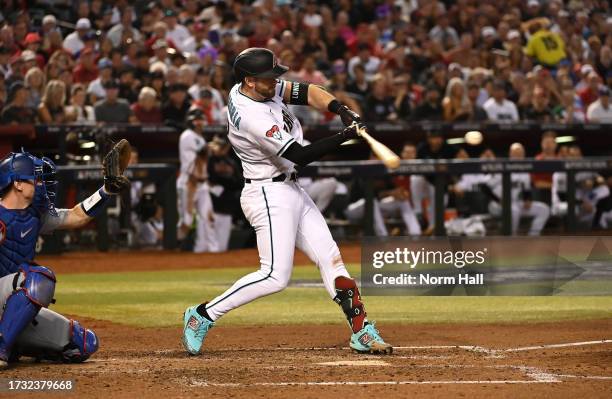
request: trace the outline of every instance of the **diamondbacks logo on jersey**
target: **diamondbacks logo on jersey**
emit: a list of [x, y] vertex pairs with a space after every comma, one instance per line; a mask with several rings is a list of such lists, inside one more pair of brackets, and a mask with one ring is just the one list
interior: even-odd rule
[[3, 221], [0, 220], [0, 244], [2, 244], [6, 237], [6, 227]]
[[294, 123], [293, 119], [288, 112], [284, 109], [282, 109], [282, 113], [285, 131], [287, 132], [291, 132], [293, 128]]
[[266, 132], [266, 137], [274, 138], [280, 141], [282, 141], [282, 136], [277, 125], [275, 125]]

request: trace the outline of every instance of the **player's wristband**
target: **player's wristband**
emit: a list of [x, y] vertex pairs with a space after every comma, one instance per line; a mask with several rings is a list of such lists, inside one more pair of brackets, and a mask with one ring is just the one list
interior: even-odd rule
[[337, 99], [333, 99], [328, 105], [328, 110], [333, 113], [338, 114], [345, 126], [349, 126], [353, 122], [361, 122], [361, 118], [358, 114], [351, 110], [346, 106], [341, 104]]
[[99, 212], [107, 204], [111, 197], [104, 189], [104, 187], [102, 187], [89, 197], [80, 203], [82, 210], [90, 217], [95, 217]]

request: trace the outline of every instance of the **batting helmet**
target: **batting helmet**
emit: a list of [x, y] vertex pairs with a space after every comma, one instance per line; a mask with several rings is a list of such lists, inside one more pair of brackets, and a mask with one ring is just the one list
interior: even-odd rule
[[277, 59], [273, 52], [264, 48], [250, 48], [241, 52], [236, 58], [233, 65], [233, 69], [234, 75], [237, 81], [242, 81], [245, 77], [276, 78], [280, 76], [289, 70], [289, 68], [278, 63]]
[[57, 183], [56, 176], [56, 166], [48, 157], [38, 158], [26, 152], [11, 153], [4, 158], [0, 163], [0, 193], [6, 189], [15, 181], [33, 181], [36, 183], [34, 199], [32, 205], [42, 213], [48, 212], [53, 215], [57, 214], [55, 209], [54, 202], [56, 194]]

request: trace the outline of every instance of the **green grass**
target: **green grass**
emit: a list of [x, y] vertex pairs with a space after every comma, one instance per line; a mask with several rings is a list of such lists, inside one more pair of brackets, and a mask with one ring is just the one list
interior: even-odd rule
[[[129, 325], [150, 327], [182, 325], [181, 314], [187, 306], [212, 298], [227, 289], [236, 279], [254, 269], [224, 269], [86, 274], [64, 274], [59, 276], [56, 291], [57, 304], [52, 308], [61, 313], [101, 319]], [[412, 297], [394, 296], [390, 297], [364, 297], [370, 318], [385, 323], [503, 322], [531, 322], [607, 318], [612, 317], [612, 296], [586, 297]], [[223, 318], [223, 325], [268, 324], [290, 324], [313, 323], [319, 324], [342, 323], [344, 319], [340, 310], [331, 300], [323, 287], [310, 288], [290, 287], [284, 291], [255, 301], [231, 312]], [[299, 266], [294, 268], [293, 279], [320, 280], [319, 272], [312, 266]], [[359, 269], [355, 264], [348, 268], [353, 275], [358, 275]]]

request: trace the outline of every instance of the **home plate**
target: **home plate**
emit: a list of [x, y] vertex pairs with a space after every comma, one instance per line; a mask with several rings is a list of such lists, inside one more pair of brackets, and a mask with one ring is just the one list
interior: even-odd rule
[[341, 360], [343, 361], [324, 362], [320, 363], [316, 363], [317, 365], [334, 366], [387, 366], [390, 364], [381, 360], [355, 360], [357, 361]]

